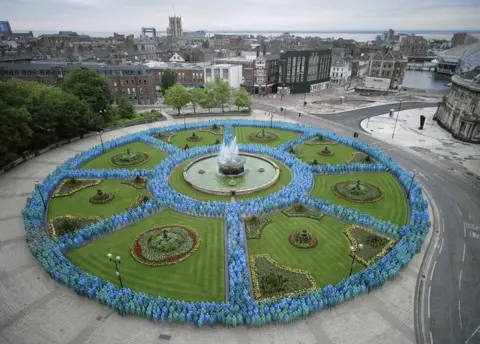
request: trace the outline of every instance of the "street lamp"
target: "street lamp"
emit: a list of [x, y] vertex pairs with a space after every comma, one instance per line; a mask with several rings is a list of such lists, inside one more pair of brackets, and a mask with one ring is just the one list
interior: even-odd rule
[[48, 209], [47, 208], [46, 202], [40, 189], [39, 185], [39, 181], [37, 180], [35, 180], [35, 188], [40, 195], [42, 202], [44, 206], [44, 210]]
[[416, 169], [413, 169], [413, 174], [411, 182], [409, 188], [408, 193], [408, 197], [410, 197], [410, 193], [413, 186], [414, 180], [416, 176]]
[[356, 248], [353, 246], [350, 247], [350, 251], [352, 256], [352, 260], [349, 275], [349, 277], [351, 277], [355, 260], [355, 253], [357, 250], [360, 251], [363, 249], [363, 244], [358, 244], [358, 246]]
[[271, 124], [271, 128], [273, 128], [273, 119], [274, 113], [270, 113]]
[[103, 153], [105, 153], [104, 142], [103, 144], [103, 139], [102, 134], [103, 136], [103, 130], [98, 132], [97, 131], [97, 136], [98, 134], [101, 142], [102, 148]]
[[120, 285], [122, 288], [124, 287], [122, 281], [119, 270], [119, 265], [121, 261], [121, 260], [120, 256], [116, 256], [114, 260], [113, 257], [114, 256], [110, 253], [108, 253], [107, 256], [109, 260], [114, 262], [115, 264], [116, 272], [116, 276], [117, 274], [120, 284]]
[[394, 129], [392, 134], [392, 138], [393, 140], [394, 136], [397, 124], [400, 111], [402, 102], [402, 100], [400, 100], [399, 105], [397, 112], [397, 116], [395, 122]]

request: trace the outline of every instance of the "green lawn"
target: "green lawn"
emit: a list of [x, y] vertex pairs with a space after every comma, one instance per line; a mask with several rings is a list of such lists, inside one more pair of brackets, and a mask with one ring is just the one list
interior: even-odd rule
[[[351, 263], [349, 252], [350, 243], [344, 232], [349, 226], [335, 219], [325, 216], [322, 220], [318, 221], [312, 219], [296, 217], [288, 217], [280, 213], [270, 214], [272, 222], [264, 228], [261, 239], [251, 239], [247, 241], [249, 254], [268, 254], [278, 263], [291, 268], [306, 270], [311, 273], [319, 288], [330, 284], [334, 285], [343, 279], [348, 277]], [[306, 227], [309, 232], [317, 237], [318, 243], [315, 248], [303, 249], [293, 246], [288, 239], [290, 233], [297, 230], [301, 230]], [[364, 266], [356, 262], [353, 273], [359, 272]]]
[[[321, 175], [315, 177], [315, 185], [311, 196], [319, 198], [326, 199], [336, 204], [344, 205], [367, 213], [380, 219], [387, 221], [389, 220], [400, 226], [407, 223], [407, 215], [408, 211], [407, 200], [401, 186], [397, 181], [394, 176], [389, 173], [386, 172], [382, 173], [370, 173], [346, 175]], [[364, 203], [350, 202], [335, 195], [332, 191], [332, 186], [339, 182], [346, 180], [350, 180], [354, 181], [358, 180], [374, 184], [380, 188], [384, 195], [381, 200], [371, 203]]]
[[258, 144], [276, 147], [288, 141], [298, 138], [301, 134], [292, 131], [276, 129], [265, 128], [265, 131], [276, 134], [279, 136], [277, 140], [270, 142], [254, 142], [249, 140], [248, 136], [252, 133], [257, 133], [262, 131], [262, 128], [254, 127], [234, 127], [234, 134], [237, 138], [237, 142], [242, 143]]
[[130, 123], [143, 120], [147, 120], [151, 119], [156, 118], [159, 120], [165, 117], [159, 113], [161, 112], [154, 110], [148, 111], [150, 112], [135, 113], [133, 117], [131, 118], [116, 118], [110, 121], [106, 126], [108, 127], [117, 125]]
[[[295, 149], [300, 156], [300, 159], [306, 162], [314, 161], [312, 160], [316, 159], [320, 164], [344, 164], [353, 158], [352, 153], [358, 152], [350, 147], [346, 146], [342, 144], [328, 145], [315, 145], [301, 144], [303, 145], [296, 146]], [[328, 147], [329, 150], [335, 154], [332, 156], [323, 156], [318, 153], [326, 147]]]
[[[230, 201], [232, 196], [226, 196], [210, 194], [202, 192], [192, 187], [185, 182], [183, 175], [183, 170], [185, 166], [189, 164], [192, 160], [187, 160], [187, 161], [177, 166], [170, 175], [170, 185], [180, 193], [185, 194], [193, 198], [204, 201], [214, 200], [221, 201]], [[288, 167], [276, 160], [269, 157], [269, 159], [276, 163], [279, 167], [280, 171], [280, 176], [276, 183], [272, 186], [266, 189], [246, 195], [241, 195], [235, 196], [237, 200], [251, 199], [257, 197], [263, 197], [276, 192], [291, 181], [292, 175]]]
[[[222, 219], [208, 219], [188, 216], [169, 210], [164, 210], [145, 220], [102, 238], [67, 254], [67, 258], [82, 269], [103, 279], [108, 280], [118, 285], [114, 264], [107, 259], [107, 253], [121, 256], [120, 270], [124, 286], [141, 292], [145, 292], [152, 295], [188, 301], [225, 301], [224, 258], [224, 224]], [[133, 259], [130, 249], [137, 236], [145, 231], [154, 227], [171, 224], [184, 225], [196, 231], [201, 240], [199, 249], [184, 261], [170, 266], [152, 267], [142, 264]]]
[[[82, 166], [82, 169], [107, 169], [124, 168], [132, 170], [135, 169], [150, 169], [154, 167], [160, 163], [163, 159], [167, 157], [167, 153], [156, 149], [146, 144], [139, 142], [133, 142], [135, 143], [128, 144], [109, 151], [101, 155]], [[146, 153], [150, 155], [150, 159], [143, 163], [135, 166], [127, 167], [118, 167], [110, 164], [109, 159], [117, 154], [126, 153], [128, 148], [133, 153], [138, 152], [142, 152]]]
[[[131, 186], [125, 184], [121, 184], [121, 180], [104, 180], [98, 185], [92, 186], [78, 191], [69, 196], [55, 197], [51, 199], [48, 214], [49, 219], [68, 214], [75, 216], [99, 216], [103, 218], [123, 212], [135, 202], [137, 196], [141, 194], [147, 193], [147, 189], [137, 189]], [[97, 189], [101, 189], [103, 192], [115, 194], [115, 198], [111, 201], [105, 204], [93, 204], [89, 202], [89, 198], [95, 194]]]
[[[211, 145], [215, 143], [217, 139], [221, 142], [223, 142], [223, 134], [215, 134], [208, 132], [200, 131], [200, 128], [197, 129], [175, 132], [175, 135], [171, 139], [170, 143], [180, 148], [184, 148], [187, 143], [190, 148], [201, 146], [206, 146]], [[192, 135], [194, 131], [197, 137], [198, 136], [202, 138], [200, 141], [193, 142], [186, 139]]]

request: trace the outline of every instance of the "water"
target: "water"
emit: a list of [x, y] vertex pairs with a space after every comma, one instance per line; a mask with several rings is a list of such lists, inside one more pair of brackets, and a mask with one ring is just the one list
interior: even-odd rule
[[[245, 168], [245, 173], [241, 176], [233, 178], [236, 183], [235, 187], [228, 184], [232, 178], [219, 175], [218, 171], [217, 156], [212, 156], [199, 161], [190, 166], [186, 173], [187, 180], [191, 183], [203, 189], [207, 189], [212, 191], [228, 193], [232, 190], [236, 190], [238, 194], [247, 189], [258, 188], [274, 180], [278, 177], [278, 170], [267, 160], [262, 159], [258, 157], [248, 156], [242, 156], [246, 159]], [[201, 169], [205, 171], [203, 174], [197, 172]], [[264, 172], [259, 172], [260, 167], [264, 169]]]
[[450, 83], [451, 76], [438, 74], [432, 71], [420, 71], [406, 70], [403, 83], [403, 87], [407, 88], [411, 88], [424, 90], [432, 92], [439, 92], [446, 91], [450, 88], [445, 84]]

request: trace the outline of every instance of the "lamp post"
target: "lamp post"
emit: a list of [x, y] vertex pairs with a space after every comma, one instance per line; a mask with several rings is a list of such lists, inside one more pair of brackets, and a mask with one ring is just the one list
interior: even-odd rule
[[358, 246], [356, 248], [352, 246], [350, 247], [350, 251], [352, 255], [352, 260], [349, 275], [349, 277], [351, 277], [355, 260], [355, 253], [357, 250], [359, 251], [363, 249], [363, 244], [358, 244]]
[[397, 112], [397, 116], [396, 118], [394, 127], [392, 135], [392, 138], [393, 140], [394, 136], [397, 124], [400, 111], [402, 102], [402, 100], [400, 100], [399, 105]]
[[184, 113], [184, 130], [186, 130], [186, 113]]
[[114, 260], [113, 257], [113, 255], [110, 253], [108, 253], [107, 256], [109, 260], [115, 262], [116, 274], [119, 280], [120, 284], [120, 285], [122, 288], [124, 287], [122, 281], [121, 276], [119, 270], [119, 265], [121, 260], [120, 256], [116, 256]]
[[37, 180], [35, 180], [35, 188], [40, 195], [42, 202], [44, 206], [44, 210], [48, 209], [47, 208], [46, 202], [40, 189], [39, 185], [39, 181]]
[[103, 130], [98, 132], [97, 131], [97, 136], [98, 134], [101, 142], [101, 144], [103, 153], [105, 153], [105, 150], [103, 140]]
[[408, 197], [410, 197], [410, 193], [413, 186], [414, 180], [416, 176], [416, 169], [413, 169], [413, 174], [412, 178], [408, 191]]
[[271, 128], [273, 128], [273, 119], [274, 113], [270, 113], [271, 124]]

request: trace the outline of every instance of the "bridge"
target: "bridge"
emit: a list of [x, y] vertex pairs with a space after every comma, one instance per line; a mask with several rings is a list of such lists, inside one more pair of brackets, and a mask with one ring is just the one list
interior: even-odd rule
[[417, 62], [409, 62], [407, 65], [407, 70], [429, 71], [435, 71], [437, 66], [437, 64], [433, 62], [425, 62], [421, 63]]
[[407, 58], [409, 63], [412, 62], [419, 63], [426, 62], [430, 62], [432, 61], [437, 57], [433, 56], [408, 56]]

